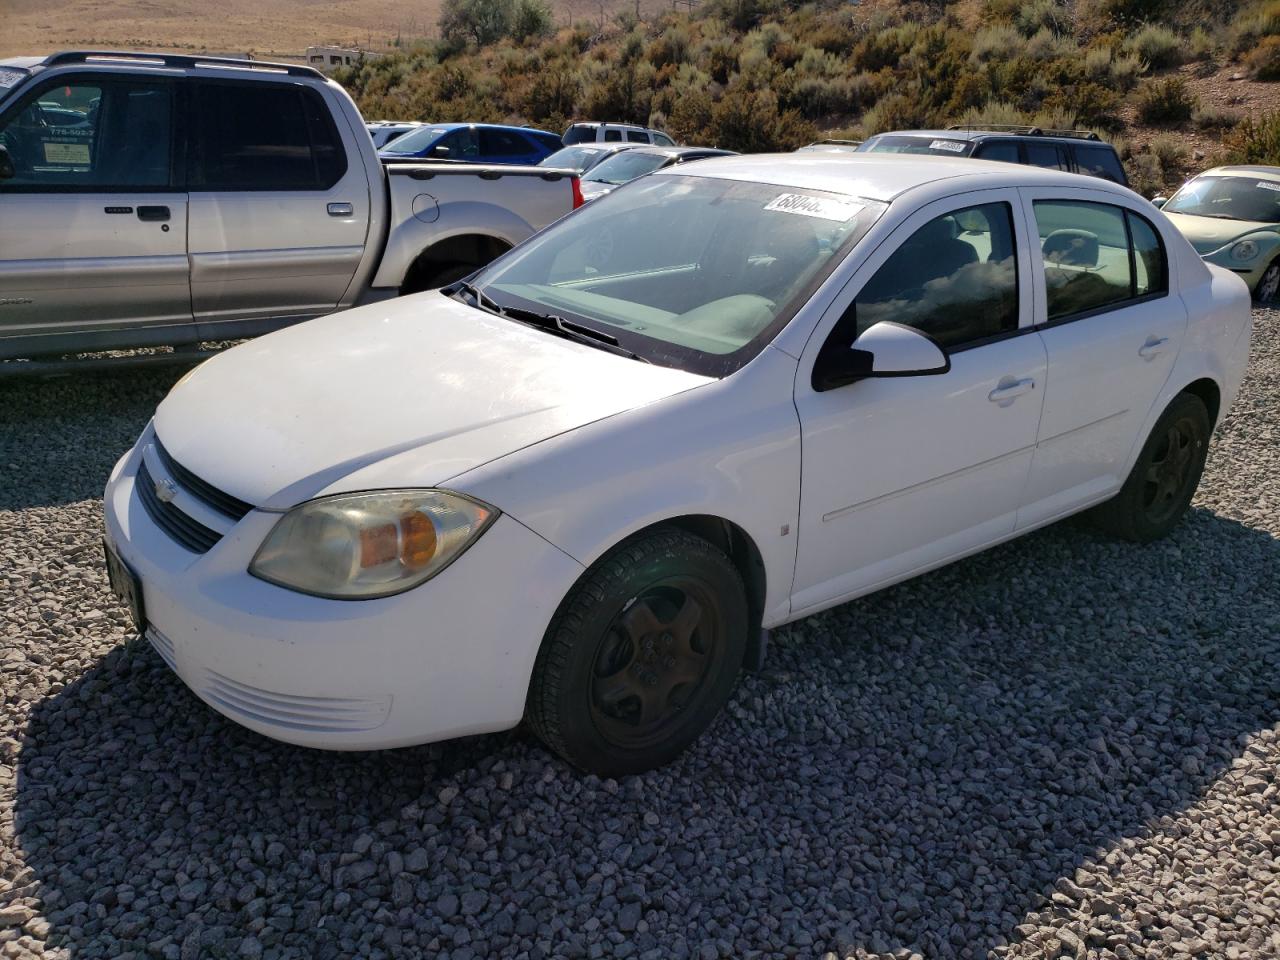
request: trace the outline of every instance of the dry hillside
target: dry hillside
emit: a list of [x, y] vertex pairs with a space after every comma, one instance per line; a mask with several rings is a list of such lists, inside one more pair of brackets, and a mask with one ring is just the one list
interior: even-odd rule
[[[308, 45], [326, 43], [358, 44], [374, 49], [384, 49], [399, 35], [404, 41], [436, 36], [440, 0], [189, 0], [0, 0], [0, 57], [47, 52], [76, 47], [123, 49], [190, 50], [282, 56], [299, 55]], [[635, 10], [636, 0], [551, 0], [557, 23], [610, 19], [619, 9]], [[642, 14], [671, 8], [667, 0], [639, 0]]]

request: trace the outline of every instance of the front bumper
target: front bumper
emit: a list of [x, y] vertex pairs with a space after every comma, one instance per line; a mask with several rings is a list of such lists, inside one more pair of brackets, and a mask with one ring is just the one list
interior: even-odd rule
[[252, 510], [204, 554], [187, 551], [151, 520], [135, 492], [135, 478], [151, 435], [150, 429], [114, 469], [105, 492], [106, 537], [142, 581], [148, 639], [188, 687], [213, 708], [240, 724], [273, 738], [310, 747], [346, 750], [396, 747], [509, 728], [520, 722], [535, 654], [557, 604], [584, 568], [509, 516], [502, 515], [461, 558], [425, 584], [394, 597], [359, 602], [308, 597], [262, 581], [246, 572], [253, 554], [281, 514]]

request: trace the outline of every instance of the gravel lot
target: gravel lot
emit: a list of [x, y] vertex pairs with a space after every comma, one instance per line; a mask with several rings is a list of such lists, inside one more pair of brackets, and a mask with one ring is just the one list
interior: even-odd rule
[[275, 744], [229, 723], [199, 703], [132, 632], [108, 591], [100, 560], [101, 489], [107, 473], [179, 372], [167, 371], [0, 385], [0, 902], [0, 956], [121, 957], [685, 957], [1280, 957], [1280, 312], [1258, 312], [1253, 365], [1243, 395], [1216, 439], [1195, 509], [1170, 540], [1143, 549], [1115, 543], [1073, 521], [778, 632], [767, 672], [747, 677], [714, 732], [673, 768], [620, 782], [581, 777], [553, 760], [522, 732], [378, 754], [333, 755]]

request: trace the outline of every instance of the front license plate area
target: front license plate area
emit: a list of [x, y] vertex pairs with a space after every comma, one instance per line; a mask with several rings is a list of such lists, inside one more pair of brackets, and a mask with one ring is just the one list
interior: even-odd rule
[[112, 592], [127, 608], [135, 629], [140, 633], [144, 632], [146, 624], [141, 580], [129, 567], [108, 542], [104, 541], [104, 549], [109, 582]]

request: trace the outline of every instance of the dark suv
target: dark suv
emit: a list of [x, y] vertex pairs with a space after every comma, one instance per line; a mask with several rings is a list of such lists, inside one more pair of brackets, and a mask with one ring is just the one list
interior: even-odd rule
[[921, 130], [888, 132], [869, 138], [858, 148], [858, 152], [925, 154], [976, 158], [1032, 165], [1099, 177], [1128, 186], [1127, 178], [1115, 149], [1090, 131], [1044, 129], [1031, 126], [1009, 126], [992, 124], [980, 128], [953, 126], [943, 130]]

